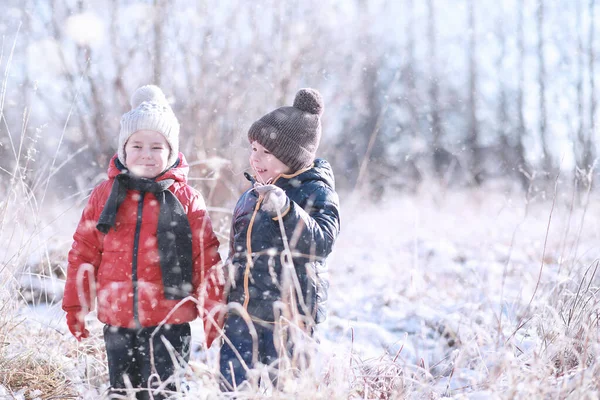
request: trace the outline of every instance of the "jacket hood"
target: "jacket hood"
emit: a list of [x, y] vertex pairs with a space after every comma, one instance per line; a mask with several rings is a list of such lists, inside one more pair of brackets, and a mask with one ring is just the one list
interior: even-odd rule
[[326, 160], [322, 159], [315, 159], [312, 165], [293, 174], [286, 175], [286, 174], [280, 176], [275, 182], [281, 184], [283, 179], [290, 181], [295, 180], [299, 180], [301, 184], [310, 181], [322, 181], [333, 190], [335, 190], [335, 180], [332, 168]]
[[[183, 154], [180, 152], [174, 165], [165, 171], [155, 179], [159, 181], [167, 179], [172, 179], [178, 182], [186, 183], [189, 170], [189, 165]], [[110, 179], [114, 178], [127, 168], [118, 160], [118, 156], [116, 153], [110, 160], [107, 171], [108, 177]]]

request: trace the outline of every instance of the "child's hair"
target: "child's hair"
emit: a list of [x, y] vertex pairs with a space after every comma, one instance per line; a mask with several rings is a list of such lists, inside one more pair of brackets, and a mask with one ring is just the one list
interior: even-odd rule
[[130, 100], [131, 110], [122, 116], [118, 147], [118, 157], [120, 162], [126, 166], [125, 153], [125, 145], [132, 134], [140, 130], [150, 130], [155, 131], [163, 135], [170, 147], [170, 154], [166, 164], [171, 167], [177, 159], [179, 151], [179, 137], [180, 125], [169, 104], [164, 94], [160, 88], [154, 85], [147, 85], [139, 88], [134, 92]]
[[248, 138], [250, 142], [258, 142], [278, 159], [294, 171], [302, 169], [308, 166], [314, 161], [321, 135], [321, 118], [324, 108], [322, 97], [316, 89], [305, 88], [298, 91], [292, 106], [281, 107], [265, 115], [254, 123], [248, 131]]

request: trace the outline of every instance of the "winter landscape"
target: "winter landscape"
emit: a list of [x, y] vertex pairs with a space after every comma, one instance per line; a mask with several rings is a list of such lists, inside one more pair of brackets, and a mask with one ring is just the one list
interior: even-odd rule
[[106, 177], [108, 161], [116, 151], [120, 116], [129, 109], [129, 94], [140, 85], [154, 83], [162, 87], [182, 125], [180, 148], [190, 163], [189, 182], [203, 194], [220, 244], [220, 254], [226, 259], [233, 206], [248, 184], [242, 173], [249, 170], [247, 130], [252, 122], [269, 110], [289, 103], [300, 87], [317, 87], [324, 98], [323, 133], [318, 155], [332, 163], [341, 205], [341, 233], [327, 262], [330, 282], [327, 319], [305, 344], [314, 357], [309, 368], [284, 375], [277, 390], [265, 380], [246, 391], [222, 394], [218, 385], [218, 345], [204, 349], [202, 321], [192, 323], [192, 361], [180, 371], [189, 388], [173, 398], [384, 399], [594, 399], [600, 397], [599, 235], [600, 207], [597, 166], [598, 15], [600, 6], [593, 0], [433, 0], [297, 2], [73, 0], [7, 0], [0, 20], [0, 72], [0, 399], [104, 399], [109, 385], [102, 326], [93, 312], [86, 321], [91, 337], [78, 343], [69, 332], [61, 304], [72, 237], [91, 190]]
[[[551, 198], [526, 200], [521, 193], [490, 194], [489, 190], [470, 190], [448, 193], [435, 189], [416, 195], [397, 195], [377, 206], [365, 205], [355, 196], [344, 204], [344, 229], [329, 265], [331, 273], [330, 318], [318, 329], [318, 360], [306, 376], [296, 378], [282, 393], [269, 395], [276, 398], [594, 398], [597, 394], [597, 281], [598, 199], [586, 198], [582, 205], [574, 204], [569, 192], [557, 193]], [[4, 292], [2, 335], [3, 348], [1, 370], [6, 383], [0, 390], [5, 398], [100, 398], [107, 385], [100, 324], [90, 318], [92, 338], [79, 344], [69, 335], [59, 303], [61, 280], [54, 278], [46, 295], [56, 295], [55, 299], [33, 299], [28, 307], [21, 299]], [[189, 398], [216, 398], [218, 392], [214, 376], [216, 351], [195, 351], [187, 376], [193, 383]], [[38, 243], [69, 242], [57, 229], [52, 238], [42, 238], [47, 233], [24, 237], [17, 251], [41, 253]], [[5, 290], [16, 286], [17, 275], [4, 268]], [[37, 287], [40, 276], [20, 277], [22, 286]], [[22, 226], [10, 229], [19, 237]], [[202, 329], [197, 329], [195, 339], [200, 342]], [[257, 393], [240, 396], [256, 398]], [[39, 262], [47, 263], [46, 253]], [[6, 216], [5, 227], [12, 225]]]

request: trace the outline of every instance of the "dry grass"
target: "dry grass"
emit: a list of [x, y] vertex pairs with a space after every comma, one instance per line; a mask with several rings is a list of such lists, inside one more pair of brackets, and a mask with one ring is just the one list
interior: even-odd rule
[[[560, 267], [570, 275], [558, 283], [544, 274], [538, 274], [539, 264], [533, 256], [530, 268], [540, 282], [529, 282], [529, 287], [538, 287], [523, 299], [515, 320], [505, 317], [500, 328], [472, 317], [464, 322], [464, 327], [457, 331], [452, 325], [435, 325], [425, 320], [424, 327], [444, 349], [443, 358], [437, 361], [405, 358], [402, 349], [393, 354], [383, 354], [380, 358], [364, 360], [351, 351], [323, 361], [322, 365], [302, 371], [292, 370], [282, 376], [281, 388], [275, 388], [266, 380], [254, 379], [247, 388], [234, 394], [219, 393], [216, 360], [194, 361], [186, 371], [186, 377], [193, 385], [193, 392], [177, 398], [225, 398], [254, 399], [267, 397], [277, 399], [431, 399], [447, 398], [466, 399], [476, 395], [494, 399], [535, 398], [594, 398], [599, 392], [600, 384], [598, 303], [597, 299], [599, 284], [594, 263], [565, 263]], [[107, 383], [105, 357], [98, 328], [94, 337], [78, 345], [71, 337], [55, 335], [50, 341], [42, 329], [33, 332], [22, 328], [17, 318], [10, 317], [12, 308], [4, 304], [3, 314], [2, 343], [21, 342], [22, 352], [1, 351], [0, 373], [4, 380], [2, 384], [14, 393], [24, 389], [29, 393], [38, 393], [40, 398], [100, 398]], [[559, 257], [548, 253], [544, 261], [552, 265]], [[268, 375], [264, 367], [255, 372], [255, 377]], [[46, 353], [45, 349], [54, 355], [40, 359], [38, 355]], [[506, 273], [520, 275], [519, 269], [512, 268]], [[68, 360], [56, 362], [58, 352]], [[15, 297], [14, 308], [21, 307]], [[544, 271], [556, 267], [544, 265]], [[39, 337], [24, 338], [28, 333]], [[57, 342], [61, 347], [51, 349]]]
[[[424, 321], [423, 327], [443, 349], [438, 360], [409, 359], [402, 350], [373, 359], [362, 359], [352, 351], [322, 361], [321, 365], [301, 371], [293, 369], [282, 375], [280, 388], [274, 388], [267, 379], [253, 379], [249, 387], [234, 394], [222, 394], [218, 389], [218, 375], [215, 360], [194, 361], [186, 371], [186, 378], [192, 384], [193, 392], [177, 398], [204, 399], [228, 398], [251, 399], [263, 398], [284, 399], [435, 399], [445, 398], [466, 399], [472, 397], [499, 399], [529, 398], [592, 399], [600, 393], [600, 366], [597, 356], [600, 350], [598, 292], [600, 286], [595, 263], [580, 257], [562, 263], [562, 280], [549, 273], [561, 257], [551, 250], [557, 247], [550, 242], [546, 254], [532, 252], [529, 274], [535, 278], [527, 283], [531, 289], [514, 312], [514, 320], [506, 316], [497, 325], [466, 314], [462, 327], [458, 330], [452, 324], [442, 325]], [[14, 314], [24, 304], [13, 294], [11, 302], [0, 305], [0, 342], [5, 343], [0, 350], [0, 383], [15, 395], [25, 389], [24, 398], [77, 398], [100, 399], [107, 384], [106, 366], [99, 329], [92, 329], [94, 336], [79, 344], [66, 334], [49, 333], [43, 329], [31, 330]], [[506, 272], [506, 280], [524, 273], [512, 265]], [[267, 367], [261, 367], [254, 376], [267, 376]], [[514, 245], [516, 253], [520, 245], [517, 241]], [[485, 293], [486, 288], [482, 283], [480, 290]], [[579, 242], [574, 236], [569, 242]], [[539, 265], [543, 256], [544, 265]]]
[[53, 363], [51, 359], [46, 358], [42, 355], [29, 352], [25, 352], [12, 357], [0, 356], [0, 383], [10, 390], [14, 394], [19, 393], [26, 399], [40, 399], [44, 400], [77, 398], [78, 394], [63, 372], [63, 367], [59, 364]]

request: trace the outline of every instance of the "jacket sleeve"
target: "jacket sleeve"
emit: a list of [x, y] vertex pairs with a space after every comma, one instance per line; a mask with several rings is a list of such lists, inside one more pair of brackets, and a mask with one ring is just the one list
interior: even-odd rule
[[73, 243], [68, 255], [67, 277], [62, 305], [63, 310], [67, 312], [74, 311], [87, 313], [92, 309], [95, 299], [95, 278], [102, 256], [104, 235], [96, 229], [96, 224], [103, 205], [100, 199], [102, 190], [100, 186], [93, 190], [83, 212], [73, 237]]
[[190, 208], [189, 219], [193, 241], [194, 273], [193, 281], [195, 294], [199, 302], [199, 311], [203, 319], [205, 330], [205, 335], [209, 348], [213, 339], [218, 335], [218, 331], [211, 322], [211, 315], [222, 328], [222, 319], [216, 310], [224, 304], [224, 280], [221, 259], [218, 251], [219, 247], [219, 242], [214, 231], [202, 197], [198, 194]]
[[289, 211], [281, 217], [292, 249], [308, 257], [326, 258], [331, 252], [340, 230], [339, 201], [337, 193], [329, 187], [323, 186], [319, 186], [308, 196], [307, 205], [303, 208], [291, 200]]

